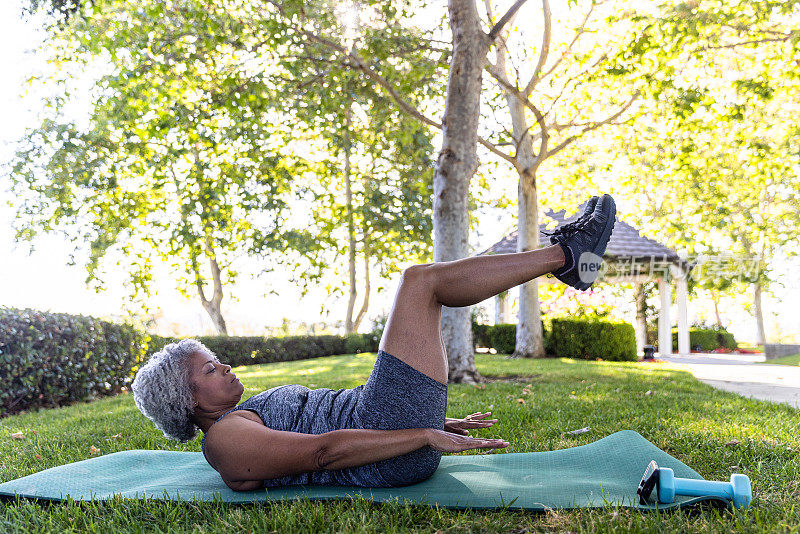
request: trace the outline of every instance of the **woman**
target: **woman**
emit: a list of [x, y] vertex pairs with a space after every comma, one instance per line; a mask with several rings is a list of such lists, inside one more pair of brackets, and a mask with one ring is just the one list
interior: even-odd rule
[[615, 220], [616, 209], [612, 197], [591, 198], [581, 218], [549, 234], [552, 246], [527, 252], [479, 257], [412, 266], [404, 271], [380, 344], [376, 362], [367, 383], [352, 389], [311, 389], [297, 384], [274, 387], [239, 403], [245, 386], [204, 345], [191, 339], [168, 345], [139, 370], [132, 385], [136, 405], [167, 437], [185, 442], [195, 437], [198, 428], [204, 432], [201, 446], [206, 459], [231, 489], [239, 491], [296, 484], [349, 485], [369, 487], [390, 487], [410, 485], [428, 479], [437, 469], [442, 453], [508, 447], [504, 440], [469, 437], [469, 429], [491, 427], [497, 420], [487, 418], [491, 413], [474, 413], [462, 419], [446, 419], [448, 363], [439, 328], [441, 307], [467, 307], [549, 272], [571, 286], [585, 290], [595, 281]]

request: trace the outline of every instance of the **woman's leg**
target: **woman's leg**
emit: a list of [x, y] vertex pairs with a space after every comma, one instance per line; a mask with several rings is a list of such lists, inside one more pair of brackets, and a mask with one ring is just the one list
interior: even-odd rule
[[448, 383], [448, 362], [440, 331], [441, 306], [461, 307], [475, 304], [511, 288], [562, 267], [565, 261], [562, 249], [558, 244], [541, 249], [509, 254], [471, 257], [447, 262], [440, 262], [411, 266], [403, 272], [393, 305], [378, 348], [391, 354], [424, 374], [444, 384]]

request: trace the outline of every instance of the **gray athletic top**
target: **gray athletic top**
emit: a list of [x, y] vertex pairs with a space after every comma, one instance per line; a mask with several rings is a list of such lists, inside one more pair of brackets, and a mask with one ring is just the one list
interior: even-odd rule
[[[292, 384], [275, 387], [254, 395], [221, 416], [218, 421], [233, 411], [246, 410], [256, 413], [267, 427], [274, 430], [313, 434], [320, 434], [339, 429], [350, 428], [363, 428], [355, 408], [364, 385], [351, 389], [332, 390], [327, 388], [311, 389], [301, 385]], [[384, 487], [388, 486], [374, 464], [339, 470], [322, 470], [265, 480], [263, 487], [270, 487], [301, 484], [337, 485], [350, 485], [370, 487]], [[205, 434], [200, 444], [205, 456]]]

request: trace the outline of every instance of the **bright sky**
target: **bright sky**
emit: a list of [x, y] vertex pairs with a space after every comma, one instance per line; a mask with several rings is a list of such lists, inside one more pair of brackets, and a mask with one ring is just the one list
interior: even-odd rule
[[[9, 197], [7, 175], [0, 176], [0, 306], [17, 307], [109, 317], [119, 314], [124, 298], [119, 281], [108, 279], [108, 291], [98, 294], [86, 287], [84, 267], [67, 265], [71, 247], [57, 236], [44, 236], [33, 241], [34, 253], [29, 255], [27, 244], [15, 245], [11, 228], [13, 213], [6, 203]], [[325, 297], [325, 281], [303, 298], [289, 280], [289, 273], [277, 272], [268, 280], [252, 281], [243, 276], [234, 291], [238, 302], [227, 296], [222, 307], [232, 334], [261, 334], [265, 325], [278, 326], [284, 317], [294, 322], [342, 321], [346, 311], [347, 299]], [[25, 127], [34, 126], [38, 102], [34, 94], [20, 100], [26, 75], [35, 71], [42, 60], [24, 51], [36, 45], [38, 37], [33, 27], [23, 24], [18, 17], [21, 0], [3, 0], [0, 4], [0, 68], [4, 79], [0, 86], [0, 164], [7, 162], [12, 155], [12, 142], [23, 134]], [[151, 307], [160, 309], [163, 315], [158, 328], [160, 333], [200, 334], [212, 332], [207, 315], [196, 299], [187, 300], [173, 289], [167, 271], [156, 272], [157, 292]], [[766, 297], [765, 301], [767, 332], [800, 333], [800, 328], [788, 303], [800, 301], [800, 288], [794, 281], [792, 286], [781, 292], [781, 300]], [[474, 251], [480, 251], [502, 238], [516, 223], [516, 207], [505, 212], [487, 211], [479, 214], [482, 228], [469, 239]], [[754, 321], [744, 310], [725, 308], [723, 316], [739, 339], [754, 340]], [[375, 290], [379, 283], [373, 275], [373, 287], [368, 318], [390, 309], [399, 276], [382, 283], [387, 289], [380, 294]], [[696, 302], [690, 320], [699, 313], [709, 316], [709, 303]], [[516, 190], [516, 179], [509, 174], [508, 187], [512, 199]], [[490, 299], [485, 303], [490, 321], [495, 313]], [[264, 295], [269, 289], [276, 289], [280, 295]], [[368, 320], [359, 330], [369, 330]], [[623, 203], [618, 210], [624, 214], [625, 207]], [[438, 147], [441, 142], [438, 138], [433, 144]], [[355, 308], [360, 306], [360, 293]]]

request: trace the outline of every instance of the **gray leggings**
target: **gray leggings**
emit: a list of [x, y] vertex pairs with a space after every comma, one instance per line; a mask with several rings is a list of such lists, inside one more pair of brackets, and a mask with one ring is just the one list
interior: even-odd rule
[[[376, 363], [355, 407], [364, 428], [383, 430], [393, 430], [413, 428], [433, 428], [443, 430], [446, 413], [447, 386], [417, 370], [398, 358], [379, 349]], [[389, 486], [404, 486], [418, 483], [432, 476], [439, 464], [443, 452], [425, 446], [414, 451], [397, 457], [379, 461], [374, 464]]]

